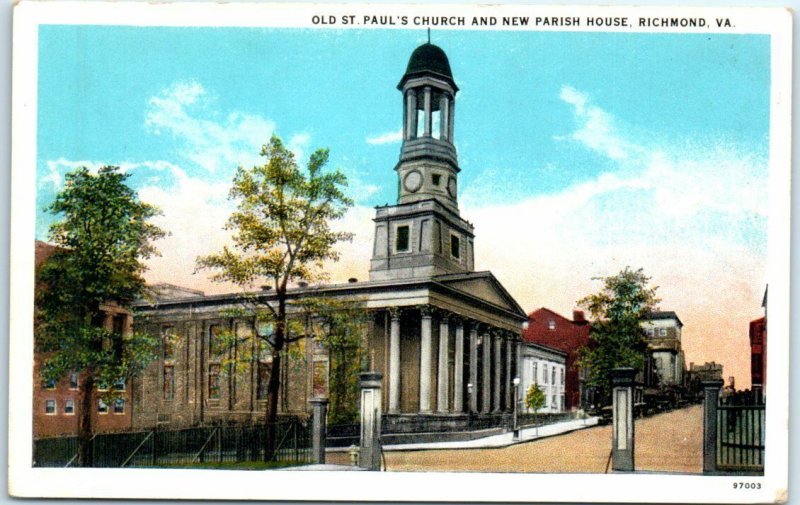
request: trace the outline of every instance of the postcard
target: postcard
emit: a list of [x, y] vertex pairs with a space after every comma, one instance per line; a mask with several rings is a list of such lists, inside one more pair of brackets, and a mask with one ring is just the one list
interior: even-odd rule
[[10, 348], [9, 493], [19, 497], [507, 502], [785, 502], [788, 498], [791, 13], [771, 8], [484, 5], [66, 2], [21, 1], [14, 10]]

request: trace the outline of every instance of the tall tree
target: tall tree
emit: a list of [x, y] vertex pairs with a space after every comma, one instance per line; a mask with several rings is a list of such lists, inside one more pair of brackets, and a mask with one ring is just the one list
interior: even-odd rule
[[265, 164], [247, 169], [240, 167], [235, 176], [229, 197], [237, 202], [237, 209], [229, 218], [225, 228], [234, 231], [232, 247], [225, 246], [221, 252], [197, 259], [198, 267], [214, 270], [212, 280], [233, 282], [245, 289], [251, 289], [259, 282], [266, 280], [275, 289], [275, 304], [264, 304], [275, 324], [274, 332], [267, 341], [271, 349], [272, 361], [267, 390], [264, 457], [267, 461], [273, 459], [276, 444], [275, 433], [280, 385], [281, 360], [285, 347], [302, 336], [291, 336], [287, 330], [287, 290], [290, 284], [302, 281], [310, 282], [324, 278], [322, 268], [324, 261], [336, 261], [340, 257], [334, 247], [338, 242], [352, 239], [352, 233], [333, 231], [330, 225], [332, 221], [342, 218], [353, 202], [342, 192], [348, 181], [340, 170], [324, 172], [329, 156], [328, 149], [317, 150], [310, 157], [305, 171], [300, 169], [293, 154], [276, 135], [259, 152], [265, 159]]
[[[124, 307], [145, 293], [143, 260], [157, 253], [152, 242], [164, 236], [164, 232], [148, 221], [159, 213], [158, 209], [139, 200], [137, 194], [125, 184], [129, 175], [121, 172], [118, 167], [104, 166], [95, 175], [85, 168], [79, 168], [66, 175], [64, 188], [46, 209], [61, 219], [50, 226], [49, 239], [58, 247], [38, 272], [35, 345], [45, 357], [41, 370], [42, 378], [47, 381], [57, 380], [72, 371], [81, 375], [79, 395], [80, 410], [78, 440], [78, 465], [93, 466], [90, 439], [92, 435], [93, 391], [96, 384], [111, 384], [134, 377], [154, 356], [158, 343], [156, 339], [144, 334], [116, 330], [106, 323], [107, 314], [102, 305], [114, 302]], [[111, 387], [105, 399], [115, 395]]]
[[641, 327], [646, 314], [655, 311], [660, 300], [655, 295], [657, 287], [649, 287], [650, 277], [646, 276], [641, 268], [635, 271], [627, 267], [616, 275], [594, 279], [603, 281], [603, 287], [599, 292], [586, 296], [577, 303], [590, 313], [593, 320], [591, 325], [589, 345], [579, 349], [579, 366], [587, 371], [587, 385], [596, 389], [601, 404], [608, 404], [610, 400], [610, 373], [613, 368], [622, 367], [632, 367], [641, 371], [645, 365], [647, 344], [645, 330]]

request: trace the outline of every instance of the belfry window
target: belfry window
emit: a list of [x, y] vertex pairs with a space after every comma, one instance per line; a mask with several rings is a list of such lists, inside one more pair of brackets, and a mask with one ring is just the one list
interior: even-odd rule
[[460, 238], [456, 235], [452, 234], [450, 238], [450, 243], [451, 255], [455, 260], [460, 260]]
[[399, 253], [400, 252], [410, 252], [410, 225], [401, 225], [396, 227], [396, 244], [395, 251]]
[[441, 175], [439, 174], [432, 174], [432, 184], [435, 186], [440, 186], [441, 182]]

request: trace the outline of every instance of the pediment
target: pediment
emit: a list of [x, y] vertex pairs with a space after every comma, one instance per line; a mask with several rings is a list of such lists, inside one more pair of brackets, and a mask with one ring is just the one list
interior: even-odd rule
[[515, 300], [495, 277], [489, 272], [472, 272], [463, 274], [452, 274], [437, 276], [433, 280], [446, 286], [452, 290], [462, 293], [467, 296], [481, 299], [483, 301], [511, 312], [519, 314], [523, 317], [527, 317], [524, 311]]

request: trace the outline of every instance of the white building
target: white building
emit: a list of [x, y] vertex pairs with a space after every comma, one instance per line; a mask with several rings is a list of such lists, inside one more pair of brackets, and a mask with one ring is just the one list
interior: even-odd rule
[[[565, 411], [565, 373], [567, 353], [554, 348], [539, 344], [526, 342], [522, 344], [520, 355], [521, 363], [520, 372], [520, 395], [523, 401], [531, 384], [536, 384], [545, 393], [545, 406], [537, 411], [541, 413], [557, 413]], [[522, 404], [522, 412], [533, 412]]]
[[655, 370], [661, 386], [682, 385], [684, 381], [684, 356], [681, 345], [681, 335], [683, 324], [674, 311], [665, 311], [663, 312], [654, 312], [647, 315], [642, 323], [643, 328], [647, 334], [648, 347], [654, 362]]

